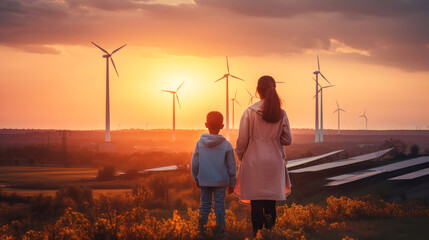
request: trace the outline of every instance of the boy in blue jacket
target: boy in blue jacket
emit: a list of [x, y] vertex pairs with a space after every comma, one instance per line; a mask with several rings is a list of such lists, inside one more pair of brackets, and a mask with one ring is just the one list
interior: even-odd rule
[[233, 193], [236, 181], [236, 166], [233, 147], [230, 142], [225, 139], [222, 135], [219, 135], [219, 131], [224, 127], [222, 114], [216, 111], [212, 111], [207, 114], [205, 126], [208, 128], [210, 134], [203, 133], [196, 145], [192, 159], [192, 175], [200, 189], [201, 197], [200, 215], [202, 219], [201, 225], [207, 224], [209, 214], [211, 210], [213, 195], [217, 227], [222, 235], [224, 234], [225, 224], [225, 193], [227, 189], [228, 194]]

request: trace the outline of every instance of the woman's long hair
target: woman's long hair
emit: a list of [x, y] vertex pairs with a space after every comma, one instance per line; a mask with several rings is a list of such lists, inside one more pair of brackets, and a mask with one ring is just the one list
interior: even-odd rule
[[258, 83], [257, 89], [259, 93], [264, 100], [262, 118], [267, 122], [274, 123], [279, 121], [282, 113], [281, 108], [281, 104], [280, 99], [275, 88], [276, 88], [276, 83], [273, 77], [265, 75], [259, 78]]

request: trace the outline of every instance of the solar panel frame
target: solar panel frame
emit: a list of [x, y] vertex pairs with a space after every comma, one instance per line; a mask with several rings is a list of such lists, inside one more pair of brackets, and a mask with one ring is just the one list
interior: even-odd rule
[[420, 170], [409, 173], [395, 177], [388, 179], [389, 180], [411, 180], [428, 175], [429, 175], [429, 168], [423, 168], [425, 169], [420, 169]]
[[312, 162], [325, 158], [338, 154], [345, 151], [345, 149], [341, 149], [343, 150], [339, 150], [316, 156], [309, 157], [305, 158], [297, 159], [288, 161], [287, 163], [287, 167], [290, 168], [302, 165], [308, 163]]
[[[373, 176], [383, 173], [390, 172], [426, 163], [429, 163], [429, 156], [425, 156], [402, 161], [386, 165], [381, 166], [374, 168], [358, 171], [353, 173], [345, 174], [329, 178], [326, 180], [339, 179], [324, 185], [327, 186], [336, 186], [352, 182]], [[351, 177], [346, 177], [347, 174]]]
[[305, 168], [298, 169], [289, 171], [289, 173], [295, 173], [312, 172], [316, 172], [335, 168], [349, 165], [362, 162], [371, 160], [383, 156], [392, 150], [393, 150], [393, 148], [389, 148], [387, 149], [381, 150], [379, 151], [350, 158], [333, 162], [317, 165]]

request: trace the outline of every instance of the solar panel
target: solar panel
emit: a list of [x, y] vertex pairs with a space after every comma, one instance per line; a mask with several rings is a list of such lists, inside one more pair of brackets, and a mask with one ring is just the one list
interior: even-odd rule
[[393, 178], [387, 179], [390, 180], [410, 180], [421, 177], [428, 175], [429, 175], [429, 168], [425, 168], [417, 171], [402, 175]]
[[172, 165], [170, 166], [160, 167], [156, 168], [148, 169], [141, 171], [138, 172], [140, 173], [157, 172], [167, 171], [178, 170], [178, 166], [176, 165]]
[[290, 171], [288, 172], [292, 173], [315, 172], [334, 168], [348, 165], [362, 162], [378, 158], [384, 155], [393, 149], [394, 148], [391, 148], [387, 149], [371, 153], [354, 157], [346, 159], [328, 163], [313, 166], [305, 168]]
[[327, 180], [336, 180], [325, 185], [326, 186], [336, 186], [366, 178], [376, 175], [381, 173], [394, 171], [405, 168], [425, 163], [429, 162], [429, 157], [425, 156], [426, 157], [421, 157], [403, 161], [391, 164], [369, 169], [341, 175], [330, 178]]
[[298, 166], [311, 162], [325, 158], [342, 152], [345, 151], [344, 148], [343, 150], [339, 150], [331, 152], [321, 155], [304, 158], [293, 160], [287, 162], [287, 167], [290, 168]]

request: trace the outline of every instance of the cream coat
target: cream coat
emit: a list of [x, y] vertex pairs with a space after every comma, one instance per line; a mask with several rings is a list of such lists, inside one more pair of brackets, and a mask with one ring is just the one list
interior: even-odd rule
[[238, 138], [236, 144], [236, 153], [240, 162], [239, 169], [237, 175], [237, 183], [234, 193], [239, 197], [242, 202], [247, 203], [251, 200], [285, 200], [287, 195], [289, 195], [291, 190], [291, 184], [288, 172], [286, 166], [286, 155], [282, 145], [290, 145], [292, 142], [292, 136], [288, 119], [286, 112], [282, 110], [283, 113], [282, 120], [276, 123], [268, 123], [262, 119], [262, 111], [263, 99], [245, 110], [241, 118]]

